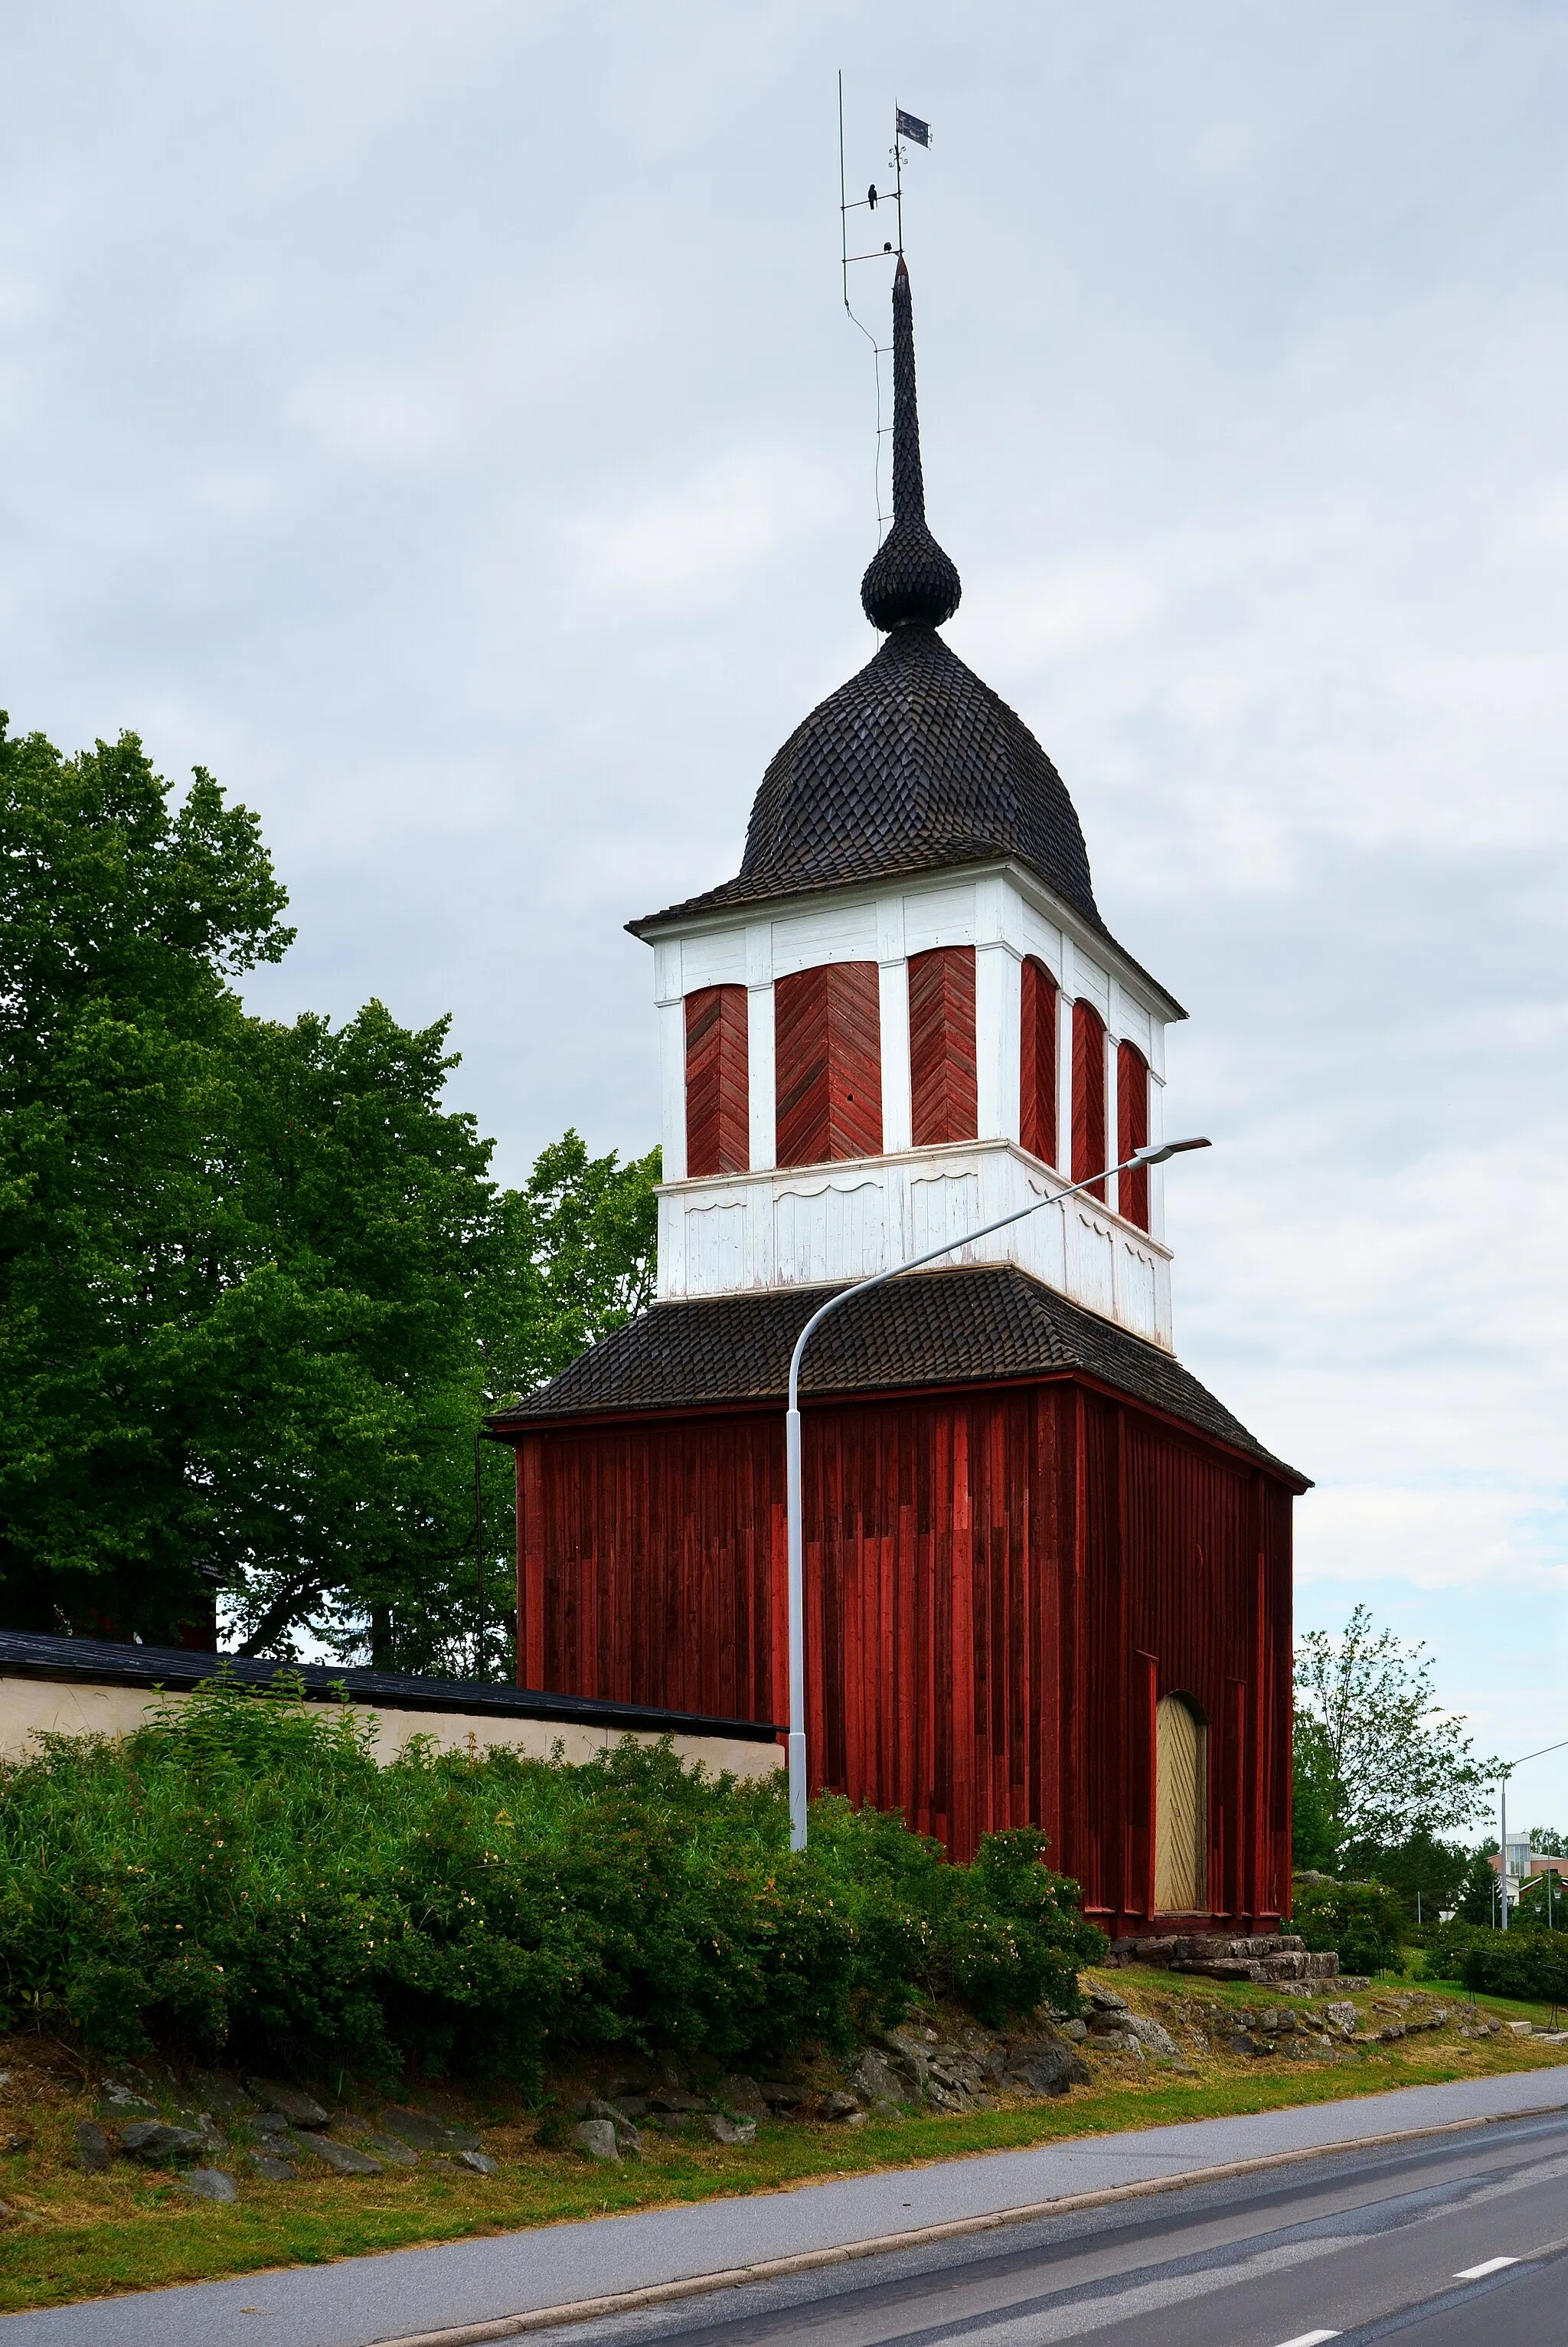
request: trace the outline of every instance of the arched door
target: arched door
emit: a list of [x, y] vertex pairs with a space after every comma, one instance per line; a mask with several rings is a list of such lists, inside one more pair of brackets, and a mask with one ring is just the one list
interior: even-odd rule
[[1206, 1792], [1207, 1772], [1206, 1726], [1195, 1706], [1183, 1695], [1167, 1695], [1156, 1708], [1155, 1861], [1155, 1911], [1188, 1915], [1206, 1912]]

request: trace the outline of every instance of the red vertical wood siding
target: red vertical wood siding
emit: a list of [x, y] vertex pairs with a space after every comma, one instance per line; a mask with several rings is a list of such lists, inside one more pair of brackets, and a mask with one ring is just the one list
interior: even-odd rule
[[1020, 1138], [1023, 1148], [1048, 1165], [1055, 1167], [1058, 1155], [1058, 996], [1054, 980], [1045, 965], [1031, 956], [1023, 961], [1021, 974], [1020, 1062]]
[[[1107, 1128], [1105, 1086], [1105, 1029], [1092, 1005], [1081, 998], [1073, 1004], [1072, 1096], [1071, 1100], [1072, 1180], [1081, 1183], [1107, 1166]], [[1104, 1200], [1104, 1184], [1094, 1184], [1090, 1194]]]
[[776, 1154], [779, 1165], [793, 1166], [881, 1154], [882, 1143], [881, 1072], [878, 971], [875, 963], [837, 963], [787, 975], [775, 982]]
[[[1146, 1061], [1134, 1045], [1123, 1040], [1117, 1049], [1117, 1158], [1122, 1162], [1149, 1144], [1149, 1072]], [[1118, 1176], [1118, 1209], [1124, 1218], [1146, 1231], [1149, 1227], [1149, 1172], [1144, 1166]]]
[[748, 1026], [746, 989], [736, 984], [700, 989], [685, 997], [687, 1174], [692, 1178], [748, 1170], [749, 1164]]
[[[804, 1433], [808, 1748], [814, 1782], [906, 1815], [965, 1857], [988, 1830], [1034, 1823], [1050, 1837], [1053, 1862], [1082, 1883], [1086, 1908], [1112, 1932], [1141, 1928], [1152, 1904], [1153, 1706], [1165, 1693], [1187, 1693], [1209, 1721], [1209, 1914], [1241, 1926], [1277, 1919], [1289, 1878], [1290, 1494], [1285, 1486], [1204, 1440], [1066, 1381], [807, 1408]], [[783, 1411], [534, 1431], [519, 1443], [519, 1676], [533, 1686], [729, 1717], [781, 1721], [787, 1714]]]
[[975, 955], [973, 947], [941, 948], [910, 957], [907, 967], [913, 1144], [919, 1148], [974, 1139], [978, 1134], [978, 1093]]

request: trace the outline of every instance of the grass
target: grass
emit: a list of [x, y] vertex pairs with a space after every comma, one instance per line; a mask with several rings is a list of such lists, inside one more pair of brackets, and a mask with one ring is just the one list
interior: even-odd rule
[[[10, 2081], [0, 2093], [0, 2132], [31, 2133], [31, 2149], [0, 2156], [0, 2194], [11, 2212], [0, 2232], [0, 2312], [29, 2308], [733, 2195], [774, 2191], [826, 2178], [1183, 2121], [1316, 2105], [1405, 2086], [1552, 2066], [1563, 2052], [1501, 2037], [1471, 2042], [1455, 2034], [1462, 2000], [1449, 1998], [1456, 2021], [1445, 2031], [1315, 2059], [1255, 2058], [1193, 2050], [1192, 2076], [1113, 2055], [1096, 2059], [1094, 2083], [1060, 2099], [960, 2116], [921, 2116], [850, 2132], [829, 2125], [763, 2123], [754, 2147], [728, 2148], [647, 2136], [647, 2157], [620, 2172], [589, 2165], [577, 2152], [542, 2149], [522, 2105], [498, 2096], [477, 2106], [501, 2171], [492, 2178], [394, 2169], [377, 2178], [269, 2185], [247, 2178], [232, 2207], [191, 2202], [173, 2181], [119, 2163], [105, 2177], [85, 2177], [74, 2167], [74, 2125], [97, 2106], [76, 2056], [31, 2038], [0, 2044]], [[1187, 2045], [1196, 2014], [1259, 2009], [1264, 1993], [1131, 1970], [1103, 1976], [1137, 2007], [1160, 2015]], [[1481, 2011], [1544, 2024], [1551, 2010], [1483, 1997]], [[1369, 2024], [1386, 2019], [1373, 2008], [1407, 1984], [1394, 1983], [1354, 1998]]]

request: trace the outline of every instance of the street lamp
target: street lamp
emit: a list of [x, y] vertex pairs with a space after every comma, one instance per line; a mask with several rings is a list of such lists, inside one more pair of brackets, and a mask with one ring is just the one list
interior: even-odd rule
[[788, 1614], [790, 1710], [788, 1778], [792, 1850], [804, 1850], [807, 1839], [806, 1747], [804, 1727], [804, 1607], [803, 1517], [802, 1434], [798, 1398], [799, 1371], [806, 1345], [823, 1320], [856, 1296], [866, 1292], [1126, 1171], [1161, 1164], [1177, 1154], [1211, 1146], [1209, 1140], [1199, 1136], [1142, 1150], [1120, 1164], [1036, 1199], [1026, 1205], [896, 1266], [845, 1287], [828, 1299], [808, 1318], [795, 1342], [789, 1367], [786, 1427], [786, 1496], [788, 1553]]
[[1507, 1764], [1500, 1779], [1500, 1864], [1499, 1878], [1501, 1929], [1506, 1932], [1509, 1928], [1508, 1870], [1508, 1849], [1506, 1829], [1506, 1791], [1508, 1779], [1513, 1769], [1525, 1762], [1552, 1752], [1568, 1747], [1568, 1738], [1524, 1756], [1514, 1762]]

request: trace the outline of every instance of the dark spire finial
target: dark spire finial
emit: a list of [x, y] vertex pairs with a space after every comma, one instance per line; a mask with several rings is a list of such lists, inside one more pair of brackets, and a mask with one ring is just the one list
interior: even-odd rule
[[911, 293], [907, 270], [901, 254], [897, 266], [893, 292], [894, 334], [893, 525], [865, 574], [861, 592], [863, 608], [874, 626], [886, 631], [908, 625], [940, 626], [957, 610], [962, 591], [958, 569], [932, 536], [926, 524], [917, 401]]

